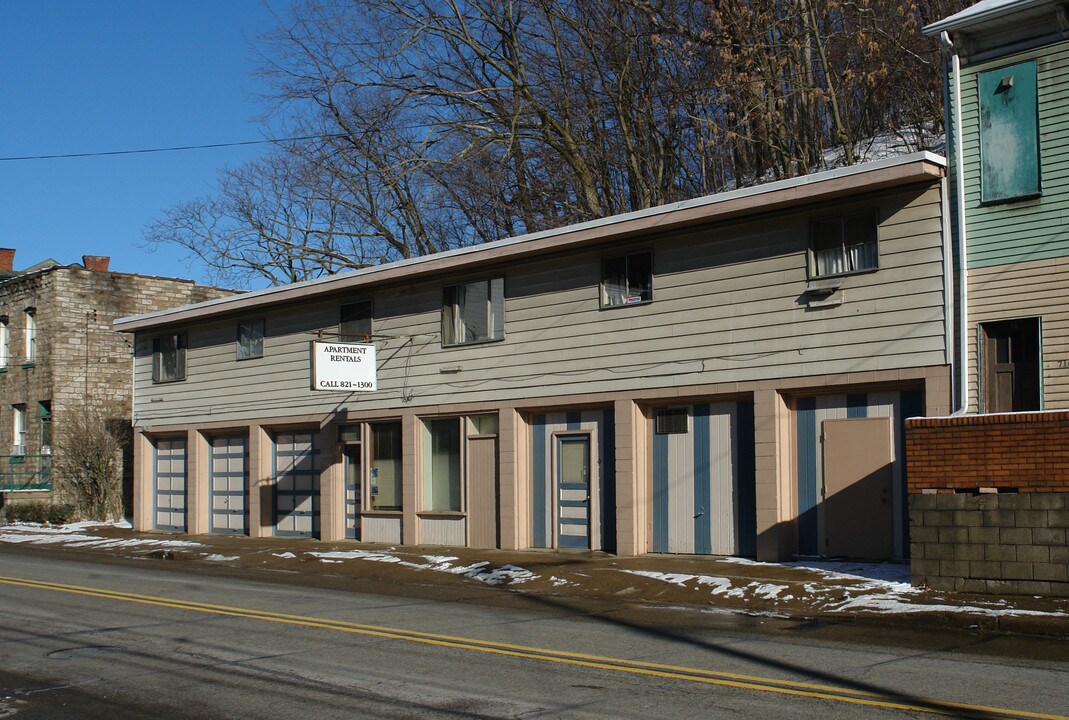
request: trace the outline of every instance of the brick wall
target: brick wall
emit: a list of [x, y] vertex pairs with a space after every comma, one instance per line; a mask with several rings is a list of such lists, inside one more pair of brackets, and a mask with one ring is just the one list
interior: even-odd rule
[[942, 590], [1002, 594], [1039, 594], [1069, 598], [1069, 411], [1060, 411], [936, 418], [914, 418], [906, 421], [906, 453], [908, 477], [912, 583]]
[[906, 447], [909, 493], [977, 491], [981, 488], [1027, 493], [1038, 492], [1069, 492], [1069, 411], [1057, 411], [939, 418], [914, 418], [906, 421]]

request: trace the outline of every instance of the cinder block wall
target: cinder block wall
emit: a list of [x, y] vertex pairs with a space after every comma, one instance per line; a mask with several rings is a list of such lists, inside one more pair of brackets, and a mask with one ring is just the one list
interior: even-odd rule
[[1037, 594], [1069, 597], [1069, 411], [915, 419], [905, 422], [910, 518], [912, 583], [937, 589], [1000, 594]]

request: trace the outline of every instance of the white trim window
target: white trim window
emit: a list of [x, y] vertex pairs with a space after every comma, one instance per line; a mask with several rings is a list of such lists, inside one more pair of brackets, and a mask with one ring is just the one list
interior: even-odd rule
[[9, 321], [7, 316], [0, 316], [0, 369], [7, 369], [9, 362]]
[[35, 316], [36, 312], [36, 308], [27, 308], [25, 311], [25, 345], [24, 349], [26, 362], [32, 362], [36, 359], [37, 351], [37, 329]]
[[445, 287], [443, 295], [442, 328], [442, 344], [446, 346], [502, 340], [504, 336], [504, 279], [500, 277]]
[[17, 404], [12, 406], [13, 414], [13, 445], [12, 454], [17, 456], [26, 455], [26, 447], [28, 440], [28, 433], [26, 419], [26, 406], [23, 404]]
[[835, 276], [875, 270], [879, 268], [878, 234], [878, 220], [875, 210], [862, 213], [817, 220], [810, 225], [810, 259], [809, 266], [810, 278]]

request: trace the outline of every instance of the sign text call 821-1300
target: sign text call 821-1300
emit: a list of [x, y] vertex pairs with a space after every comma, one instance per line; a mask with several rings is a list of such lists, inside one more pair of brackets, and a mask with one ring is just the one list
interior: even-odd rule
[[313, 341], [312, 346], [313, 380], [311, 387], [315, 390], [353, 392], [365, 392], [377, 390], [376, 355], [375, 346], [370, 344], [344, 343]]

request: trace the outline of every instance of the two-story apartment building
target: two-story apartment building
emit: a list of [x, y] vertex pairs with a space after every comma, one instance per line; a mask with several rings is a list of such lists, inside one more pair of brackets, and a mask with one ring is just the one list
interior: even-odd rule
[[103, 414], [105, 423], [128, 424], [132, 391], [130, 369], [132, 351], [130, 338], [111, 330], [114, 319], [131, 313], [147, 312], [233, 294], [184, 280], [109, 271], [109, 257], [83, 255], [83, 264], [62, 265], [51, 259], [20, 270], [14, 270], [15, 249], [0, 249], [0, 507], [13, 503], [71, 498], [59, 470], [58, 453], [91, 439], [75, 435], [86, 431], [85, 416]]
[[959, 305], [954, 417], [911, 420], [909, 433], [914, 581], [946, 589], [1069, 595], [1069, 302], [1069, 238], [1064, 220], [1069, 203], [1069, 18], [1065, 4], [1043, 0], [986, 0], [924, 29], [928, 35], [939, 38], [944, 49], [953, 216], [952, 230], [964, 293]]
[[950, 251], [944, 243], [944, 159], [922, 153], [763, 185], [668, 206], [315, 280], [118, 320], [116, 329], [134, 334], [135, 526], [140, 529], [300, 535], [390, 543], [752, 555], [764, 558], [822, 554], [886, 558], [908, 553], [903, 441], [903, 418], [950, 411]]

